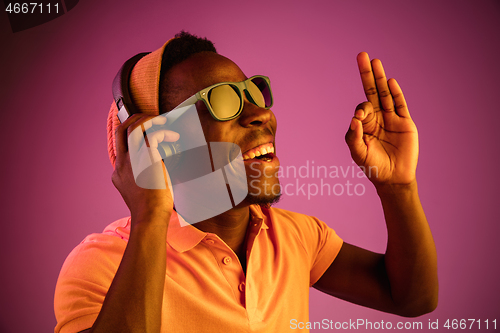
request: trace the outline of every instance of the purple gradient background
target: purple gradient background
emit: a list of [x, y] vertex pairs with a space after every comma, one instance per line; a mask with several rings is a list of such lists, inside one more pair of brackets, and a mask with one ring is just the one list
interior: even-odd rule
[[[153, 50], [182, 29], [207, 37], [214, 41], [219, 52], [235, 61], [247, 75], [262, 74], [271, 77], [275, 98], [274, 111], [278, 119], [277, 153], [283, 165], [301, 166], [314, 159], [316, 165], [351, 166], [351, 159], [343, 138], [356, 105], [365, 100], [355, 61], [358, 52], [365, 51], [383, 61], [388, 77], [396, 77], [402, 87], [420, 134], [420, 157], [418, 171], [420, 195], [435, 238], [439, 257], [440, 303], [435, 312], [417, 319], [427, 327], [428, 320], [455, 318], [500, 320], [498, 242], [500, 228], [495, 211], [499, 204], [499, 181], [496, 169], [500, 166], [497, 127], [500, 122], [498, 103], [500, 5], [499, 1], [309, 1], [256, 1], [245, 3], [230, 1], [176, 1], [152, 2], [81, 1], [74, 9], [56, 20], [20, 33], [12, 34], [5, 13], [0, 14], [1, 58], [0, 64], [2, 121], [1, 142], [1, 199], [2, 225], [0, 291], [0, 332], [50, 332], [56, 324], [53, 312], [53, 293], [59, 270], [66, 256], [87, 234], [100, 231], [109, 223], [129, 213], [110, 180], [111, 170], [106, 147], [106, 118], [111, 99], [111, 82], [122, 63], [136, 53]], [[277, 206], [316, 216], [327, 222], [345, 241], [376, 251], [385, 251], [386, 233], [381, 206], [374, 190], [364, 178], [366, 193], [362, 196], [287, 196]], [[338, 321], [362, 319], [398, 322], [406, 319], [351, 304], [311, 290], [310, 321], [326, 318]]]

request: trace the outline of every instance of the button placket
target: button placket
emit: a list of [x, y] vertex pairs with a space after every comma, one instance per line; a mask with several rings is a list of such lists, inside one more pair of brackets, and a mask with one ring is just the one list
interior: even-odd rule
[[244, 281], [244, 274], [238, 262], [237, 258], [229, 247], [224, 242], [220, 241], [216, 238], [210, 237], [206, 237], [203, 241], [211, 253], [215, 258], [219, 264], [220, 269], [232, 289], [237, 301], [243, 306], [245, 306], [245, 283], [240, 281]]

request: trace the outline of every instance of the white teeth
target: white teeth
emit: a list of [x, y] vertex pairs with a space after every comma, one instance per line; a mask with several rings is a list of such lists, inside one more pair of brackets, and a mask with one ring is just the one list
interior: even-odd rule
[[275, 149], [274, 150], [274, 146], [266, 144], [265, 147], [261, 147], [257, 149], [256, 149], [252, 152], [248, 152], [243, 155], [242, 156], [243, 160], [253, 159], [253, 158], [271, 153], [274, 153]]

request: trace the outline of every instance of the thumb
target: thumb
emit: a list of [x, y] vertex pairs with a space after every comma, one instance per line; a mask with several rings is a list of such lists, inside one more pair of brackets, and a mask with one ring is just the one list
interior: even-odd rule
[[345, 136], [345, 140], [350, 150], [353, 160], [359, 165], [366, 159], [367, 147], [363, 139], [363, 127], [361, 121], [354, 116], [351, 120], [350, 126]]

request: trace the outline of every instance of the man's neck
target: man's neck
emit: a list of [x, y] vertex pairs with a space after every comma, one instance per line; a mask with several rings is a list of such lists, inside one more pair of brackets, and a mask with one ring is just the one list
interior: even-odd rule
[[224, 213], [198, 223], [194, 224], [195, 227], [204, 232], [216, 234], [218, 236], [231, 248], [240, 259], [246, 259], [245, 253], [246, 249], [246, 237], [247, 227], [249, 223], [250, 215], [250, 210], [249, 206], [244, 206], [242, 207], [234, 208]]

